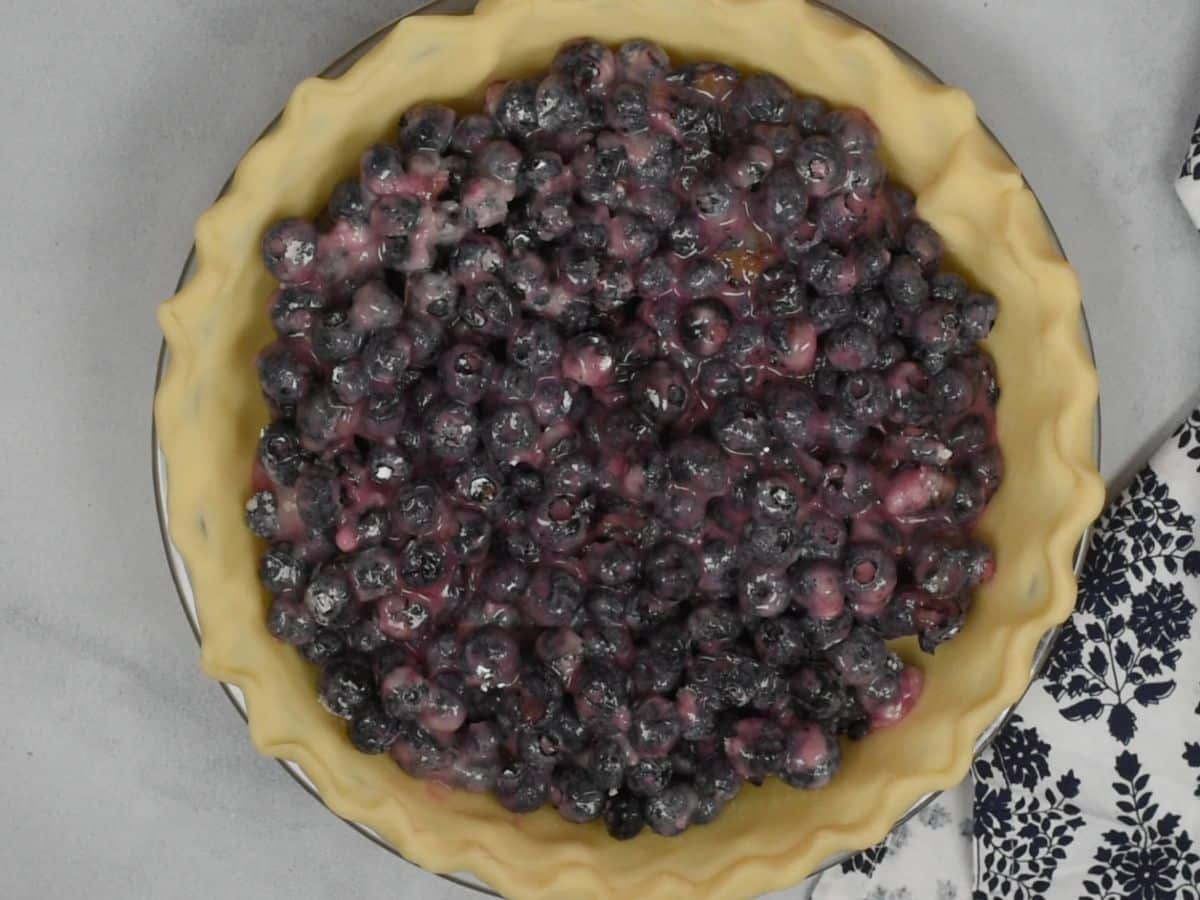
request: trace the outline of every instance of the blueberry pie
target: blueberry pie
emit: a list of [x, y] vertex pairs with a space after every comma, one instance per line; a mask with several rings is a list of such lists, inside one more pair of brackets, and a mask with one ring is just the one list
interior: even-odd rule
[[876, 841], [917, 797], [961, 778], [979, 732], [1024, 689], [1034, 644], [1073, 605], [1072, 548], [1103, 498], [1088, 446], [1096, 381], [1077, 332], [1079, 293], [1032, 196], [960, 92], [929, 83], [869, 34], [795, 0], [664, 0], [485, 0], [471, 17], [407, 19], [341, 79], [303, 83], [276, 128], [247, 154], [229, 192], [197, 225], [198, 271], [160, 315], [173, 357], [155, 409], [169, 474], [171, 532], [195, 587], [206, 671], [245, 690], [256, 746], [299, 762], [336, 813], [374, 828], [409, 858], [434, 870], [470, 869], [508, 895], [548, 897], [749, 895], [793, 884], [828, 856]]

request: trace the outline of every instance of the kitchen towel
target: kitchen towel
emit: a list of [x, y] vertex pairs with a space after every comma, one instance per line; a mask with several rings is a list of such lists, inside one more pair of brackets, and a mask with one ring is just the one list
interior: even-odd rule
[[1047, 666], [991, 747], [977, 760], [967, 781], [941, 796], [877, 845], [823, 875], [815, 887], [815, 900], [1200, 900], [1200, 653], [1200, 549], [1195, 542], [1200, 510], [1200, 409], [1188, 418], [1106, 511], [1092, 535], [1075, 612], [1063, 627]]

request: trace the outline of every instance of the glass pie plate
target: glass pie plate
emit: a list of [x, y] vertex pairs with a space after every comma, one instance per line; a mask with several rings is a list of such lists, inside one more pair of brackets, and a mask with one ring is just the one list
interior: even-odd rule
[[[167, 465], [156, 427], [152, 430], [153, 452], [153, 484], [166, 557], [185, 614], [198, 640], [202, 635], [192, 582], [182, 556], [169, 534]], [[365, 39], [320, 73], [321, 78], [335, 78], [344, 73], [387, 35], [403, 19], [397, 19]], [[475, 5], [471, 0], [438, 0], [408, 14], [415, 15], [469, 13]], [[1014, 712], [1015, 703], [995, 717], [975, 741], [973, 755], [978, 756], [994, 738]], [[1058, 633], [1057, 625], [1043, 635], [1033, 655], [1029, 680], [1033, 681], [1044, 665]], [[322, 800], [320, 791], [298, 763], [280, 758], [280, 765], [303, 787], [318, 800]], [[471, 874], [455, 873], [440, 876], [471, 890], [494, 895], [493, 890]], [[931, 82], [941, 83], [935, 74], [901, 48], [883, 38], [897, 56]], [[390, 852], [401, 855], [384, 837], [363, 823], [347, 820], [352, 827]], [[240, 687], [223, 681], [222, 687], [243, 718], [247, 717], [246, 699]], [[1099, 409], [1097, 405], [1092, 424], [1092, 458], [1098, 468], [1100, 454]], [[156, 392], [171, 362], [169, 351], [164, 341], [159, 357], [156, 373]], [[177, 289], [182, 289], [192, 277], [196, 269], [194, 248], [185, 261]], [[930, 792], [919, 798], [896, 821], [897, 826], [916, 813], [938, 793]], [[841, 852], [826, 857], [813, 871], [813, 875], [841, 862], [850, 853]], [[823, 14], [841, 19], [869, 32], [869, 27], [829, 7], [821, 6]], [[1094, 364], [1086, 318], [1081, 309], [1079, 323], [1083, 341]], [[1086, 532], [1075, 549], [1074, 562], [1076, 574], [1082, 564], [1087, 541]], [[1063, 248], [1050, 228], [1054, 244], [1061, 256]], [[266, 135], [279, 120], [278, 116], [263, 130]], [[220, 193], [226, 194], [233, 176]]]

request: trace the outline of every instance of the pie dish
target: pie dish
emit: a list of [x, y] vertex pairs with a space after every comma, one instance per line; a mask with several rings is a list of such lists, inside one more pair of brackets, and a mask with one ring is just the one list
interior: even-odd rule
[[[1099, 507], [1102, 492], [1088, 454], [1095, 379], [1075, 330], [1080, 304], [1073, 275], [1056, 253], [1032, 195], [977, 122], [965, 96], [921, 81], [874, 38], [797, 3], [706, 2], [683, 24], [673, 3], [629, 3], [628, 16], [613, 16], [611, 2], [485, 2], [470, 19], [407, 21], [341, 80], [301, 85], [277, 129], [244, 160], [228, 194], [197, 227], [198, 271], [192, 282], [164, 308], [162, 322], [174, 357], [155, 410], [170, 475], [172, 534], [195, 584], [208, 672], [245, 690], [254, 740], [263, 751], [297, 760], [335, 812], [376, 829], [410, 858], [432, 869], [469, 868], [508, 894], [601, 896], [627, 890], [725, 895], [759, 892], [797, 880], [832, 851], [863, 846], [880, 837], [915, 797], [961, 778], [977, 735], [1023, 689], [1036, 640], [1068, 612], [1074, 597], [1070, 558], [1076, 540]], [[669, 843], [650, 837], [617, 847], [585, 829], [568, 829], [544, 813], [516, 821], [484, 798], [447, 793], [410, 781], [380, 760], [356, 756], [313, 700], [313, 674], [265, 635], [254, 577], [255, 546], [240, 524], [244, 472], [264, 415], [248, 361], [269, 336], [258, 298], [269, 291], [257, 259], [257, 236], [270, 222], [287, 215], [311, 215], [368, 142], [387, 132], [401, 111], [420, 100], [475, 101], [488, 82], [544, 67], [559, 44], [582, 33], [613, 43], [636, 36], [660, 41], [679, 59], [717, 58], [742, 68], [770, 70], [804, 92], [865, 109], [880, 125], [889, 170], [918, 193], [920, 213], [940, 231], [955, 262], [1002, 303], [1001, 322], [989, 343], [1005, 392], [997, 414], [1009, 474], [980, 528], [999, 556], [999, 577], [980, 593], [964, 634], [923, 666], [927, 675], [926, 697], [903, 726], [849, 749], [843, 776], [819, 795], [796, 795], [774, 784], [741, 798], [719, 822]], [[453, 73], [437, 64], [454, 58]]]

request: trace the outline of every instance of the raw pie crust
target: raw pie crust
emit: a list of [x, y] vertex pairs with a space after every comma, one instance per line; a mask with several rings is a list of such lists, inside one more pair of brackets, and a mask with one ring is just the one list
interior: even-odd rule
[[[408, 17], [348, 72], [335, 80], [310, 79], [297, 86], [278, 125], [246, 154], [227, 193], [196, 223], [196, 275], [158, 314], [172, 357], [156, 400], [155, 416], [168, 468], [170, 532], [190, 574], [203, 634], [202, 665], [210, 677], [238, 685], [246, 695], [252, 740], [260, 752], [297, 761], [336, 814], [373, 828], [409, 859], [433, 871], [471, 871], [506, 895], [541, 898], [749, 896], [795, 884], [833, 853], [870, 846], [920, 796], [963, 779], [978, 735], [1026, 686], [1035, 645], [1075, 604], [1072, 551], [1103, 502], [1103, 485], [1090, 458], [1097, 379], [1079, 335], [1080, 295], [1075, 274], [1055, 250], [1047, 224], [1019, 172], [979, 123], [969, 97], [919, 75], [876, 37], [797, 0], [483, 0], [471, 17]], [[927, 673], [923, 698], [901, 725], [845, 746], [842, 770], [827, 788], [796, 792], [777, 780], [744, 791], [715, 822], [667, 840], [647, 832], [628, 843], [608, 838], [601, 824], [569, 825], [550, 809], [519, 817], [503, 810], [490, 796], [453, 791], [406, 776], [388, 756], [364, 756], [350, 746], [342, 722], [323, 712], [315, 696], [316, 669], [265, 631], [266, 594], [256, 576], [260, 544], [242, 522], [258, 431], [269, 420], [251, 361], [272, 336], [265, 301], [273, 286], [258, 256], [260, 234], [282, 216], [314, 216], [338, 180], [354, 174], [363, 148], [392, 134], [402, 111], [421, 101], [478, 109], [489, 82], [543, 71], [562, 42], [585, 34], [612, 45], [637, 36], [661, 43], [676, 61], [717, 60], [747, 71], [764, 70], [832, 104], [862, 107], [878, 124], [888, 173], [919, 195], [919, 213], [943, 235], [950, 263], [999, 299], [1000, 315], [986, 346], [995, 359], [1002, 393], [996, 413], [1007, 474], [978, 529], [997, 557], [997, 575], [978, 594], [962, 634], [927, 657], [908, 641], [897, 642], [901, 655]]]

